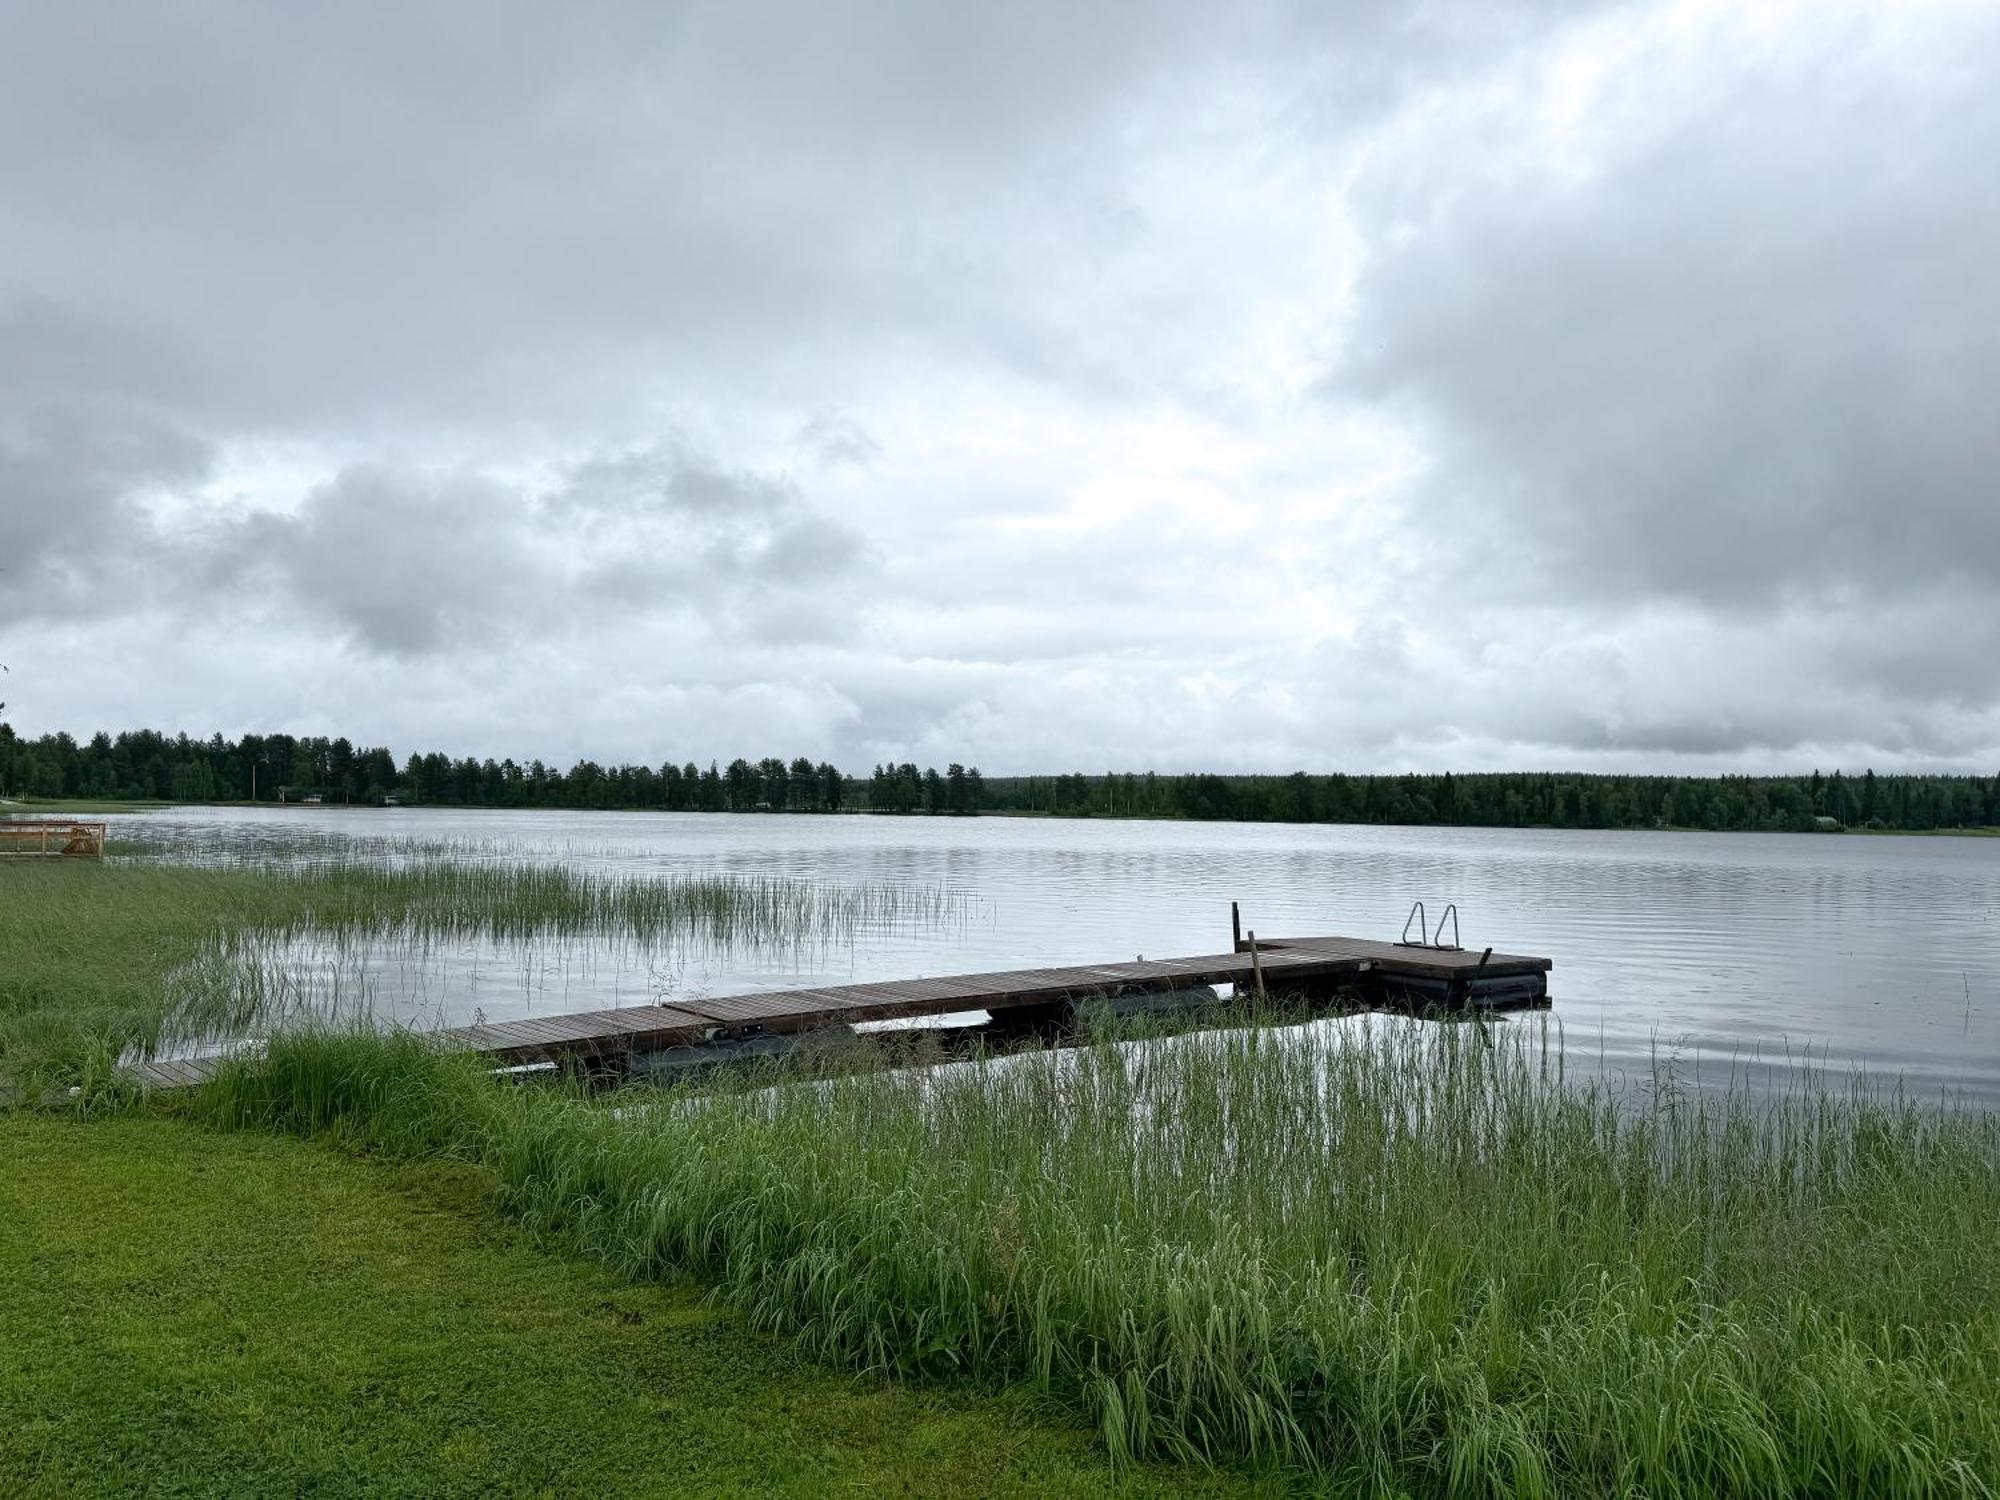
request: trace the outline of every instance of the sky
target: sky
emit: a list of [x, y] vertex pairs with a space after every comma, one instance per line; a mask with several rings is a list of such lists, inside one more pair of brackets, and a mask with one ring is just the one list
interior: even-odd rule
[[1971, 770], [2000, 764], [2000, 5], [1706, 3], [795, 3], [71, 4], [0, 0], [0, 664], [16, 730], [336, 733], [409, 751], [653, 763], [745, 755], [977, 764], [986, 770]]

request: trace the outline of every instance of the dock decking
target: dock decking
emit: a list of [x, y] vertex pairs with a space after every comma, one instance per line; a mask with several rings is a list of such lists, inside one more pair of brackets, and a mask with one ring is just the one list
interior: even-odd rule
[[[435, 1039], [443, 1048], [478, 1053], [499, 1067], [574, 1061], [615, 1061], [648, 1054], [801, 1033], [864, 1022], [917, 1019], [983, 1011], [998, 1020], [1057, 1014], [1081, 1001], [1164, 994], [1223, 984], [1255, 988], [1259, 969], [1267, 989], [1326, 995], [1357, 992], [1370, 1002], [1406, 1008], [1513, 1007], [1546, 1003], [1547, 958], [1420, 946], [1330, 936], [1242, 941], [1234, 952], [1182, 958], [1016, 970], [786, 990], [507, 1020], [438, 1032]], [[215, 1074], [219, 1059], [151, 1060], [128, 1067], [126, 1074], [146, 1088], [195, 1086]]]

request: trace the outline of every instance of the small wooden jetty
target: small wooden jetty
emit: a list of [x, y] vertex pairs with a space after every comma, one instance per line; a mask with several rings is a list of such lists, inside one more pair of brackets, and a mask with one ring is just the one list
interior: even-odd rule
[[61, 818], [0, 817], [0, 858], [19, 857], [60, 857], [101, 859], [104, 855], [109, 825], [102, 821]]
[[[662, 1076], [786, 1049], [788, 1041], [860, 1023], [936, 1019], [983, 1011], [990, 1017], [988, 1033], [1004, 1040], [1061, 1040], [1087, 1005], [1100, 1004], [1120, 1013], [1195, 1011], [1217, 1003], [1212, 986], [1233, 985], [1237, 994], [1282, 994], [1344, 1010], [1377, 1009], [1422, 1013], [1546, 1007], [1550, 959], [1414, 943], [1393, 943], [1334, 936], [1258, 940], [1253, 933], [1238, 938], [1232, 952], [1190, 957], [990, 972], [768, 992], [506, 1020], [438, 1032], [439, 1046], [479, 1054], [499, 1068], [553, 1064]], [[216, 1059], [147, 1061], [126, 1070], [142, 1086], [170, 1088], [200, 1084], [220, 1066]]]

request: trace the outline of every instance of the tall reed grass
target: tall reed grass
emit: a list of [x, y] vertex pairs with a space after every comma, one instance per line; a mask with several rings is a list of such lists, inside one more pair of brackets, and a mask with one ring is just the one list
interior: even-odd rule
[[905, 925], [942, 926], [964, 918], [965, 896], [942, 888], [885, 884], [838, 886], [776, 876], [680, 875], [649, 877], [544, 864], [425, 861], [392, 867], [367, 864], [266, 868], [261, 878], [300, 895], [284, 918], [260, 926], [264, 935], [281, 937], [308, 930], [431, 938], [477, 935], [505, 939], [592, 934], [618, 936], [645, 943], [696, 935], [717, 943], [809, 943], [847, 939], [862, 931]]
[[700, 1098], [586, 1097], [502, 1088], [408, 1040], [301, 1034], [218, 1080], [199, 1107], [225, 1123], [345, 1133], [379, 1150], [474, 1159], [496, 1170], [506, 1209], [545, 1238], [595, 1254], [634, 1276], [693, 1276], [816, 1354], [857, 1368], [1028, 1384], [1094, 1418], [1113, 1452], [1298, 1467], [1329, 1493], [1472, 1495], [1992, 1495], [2000, 1469], [2000, 1120], [1820, 1076], [1776, 1094], [1682, 1090], [1668, 1073], [1637, 1095], [1562, 1076], [1559, 1053], [1527, 1026], [1499, 1032], [1379, 1023], [1248, 1028], [915, 1070], [807, 1079], [776, 1072]]
[[793, 879], [733, 875], [649, 877], [501, 860], [461, 863], [426, 858], [404, 863], [309, 863], [192, 867], [136, 861], [105, 865], [33, 860], [0, 867], [0, 1087], [101, 1082], [119, 1057], [189, 1040], [217, 1041], [299, 1022], [368, 1012], [365, 978], [342, 966], [292, 963], [289, 944], [332, 950], [388, 939], [415, 949], [461, 937], [513, 943], [552, 938], [651, 948], [693, 942], [726, 953], [847, 943], [870, 931], [947, 927], [965, 919], [966, 897], [937, 888], [892, 885], [834, 886]]

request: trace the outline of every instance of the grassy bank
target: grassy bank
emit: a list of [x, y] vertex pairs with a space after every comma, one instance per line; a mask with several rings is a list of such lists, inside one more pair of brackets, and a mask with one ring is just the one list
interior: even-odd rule
[[881, 1494], [968, 1495], [1235, 1494], [1243, 1487], [1199, 1475], [1111, 1474], [1085, 1434], [1041, 1421], [1018, 1400], [904, 1389], [818, 1370], [688, 1291], [632, 1284], [602, 1266], [537, 1250], [492, 1212], [490, 1174], [444, 1163], [395, 1168], [280, 1138], [222, 1134], [153, 1116], [74, 1122], [14, 1113], [0, 1126], [0, 1492], [10, 1496], [226, 1495], [231, 1496]]
[[2000, 1473], [2000, 1120], [1812, 1087], [1774, 1101], [1661, 1092], [1630, 1106], [1588, 1086], [1558, 1087], [1524, 1033], [1380, 1026], [1361, 1037], [1330, 1028], [1239, 1031], [913, 1072], [725, 1092], [692, 1102], [634, 1094], [615, 1103], [496, 1087], [414, 1044], [303, 1036], [217, 1086], [202, 1107], [225, 1123], [314, 1134], [331, 1129], [398, 1158], [472, 1160], [496, 1173], [508, 1211], [545, 1241], [590, 1254], [635, 1279], [693, 1274], [716, 1285], [757, 1327], [787, 1332], [827, 1361], [872, 1371], [1021, 1385], [1093, 1419], [1113, 1453], [1281, 1465], [1351, 1494], [1984, 1495]]

